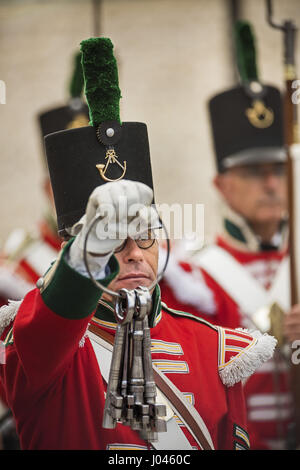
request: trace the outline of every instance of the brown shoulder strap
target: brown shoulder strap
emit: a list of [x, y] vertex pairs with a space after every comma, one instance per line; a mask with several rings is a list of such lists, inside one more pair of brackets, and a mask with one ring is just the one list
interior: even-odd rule
[[[196, 412], [192, 414], [188, 408], [189, 403], [169, 379], [159, 372], [153, 364], [153, 372], [156, 385], [172, 404], [177, 412], [182, 418], [197, 439], [204, 451], [213, 449], [204, 434], [196, 418], [193, 414], [198, 414], [195, 408], [192, 409]], [[89, 331], [100, 337], [112, 345], [114, 344], [114, 336], [107, 332], [91, 324], [89, 326]]]

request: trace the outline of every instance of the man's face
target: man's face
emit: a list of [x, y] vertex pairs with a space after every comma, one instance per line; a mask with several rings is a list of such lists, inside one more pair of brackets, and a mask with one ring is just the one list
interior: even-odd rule
[[[121, 288], [125, 288], [131, 290], [141, 286], [149, 287], [156, 279], [158, 266], [158, 244], [156, 240], [150, 248], [146, 249], [140, 248], [136, 242], [130, 238], [128, 238], [124, 247], [120, 252], [115, 253], [120, 269], [118, 276], [111, 282], [108, 288], [116, 292]], [[110, 300], [107, 294], [105, 292], [102, 297]]]
[[217, 175], [214, 181], [215, 184], [231, 208], [245, 218], [251, 223], [270, 223], [279, 222], [282, 218], [284, 212], [287, 208], [287, 194], [286, 165], [283, 163], [270, 163], [266, 164], [259, 164], [235, 167], [222, 174]]

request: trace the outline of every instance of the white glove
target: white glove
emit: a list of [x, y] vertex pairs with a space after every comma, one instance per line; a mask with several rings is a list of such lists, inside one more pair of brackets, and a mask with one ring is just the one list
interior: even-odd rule
[[151, 205], [153, 198], [153, 190], [143, 183], [126, 180], [119, 180], [121, 181], [107, 183], [94, 189], [89, 198], [85, 215], [71, 228], [71, 235], [77, 235], [75, 240], [71, 247], [70, 254], [71, 263], [76, 260], [76, 266], [78, 265], [78, 261], [83, 260], [83, 252], [85, 240], [90, 226], [97, 217], [102, 216], [99, 221], [95, 223], [88, 236], [87, 245], [87, 252], [97, 256], [89, 257], [89, 259], [93, 258], [93, 264], [103, 268], [111, 255], [124, 241], [129, 236], [132, 238], [137, 238], [150, 228], [156, 228], [160, 226], [157, 212]]

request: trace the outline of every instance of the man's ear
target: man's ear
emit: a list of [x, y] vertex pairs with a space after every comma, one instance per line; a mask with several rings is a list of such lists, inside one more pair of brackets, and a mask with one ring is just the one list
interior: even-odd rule
[[213, 179], [213, 184], [216, 189], [223, 194], [224, 181], [222, 180], [224, 179], [222, 174], [216, 174], [214, 178]]
[[213, 180], [214, 187], [218, 190], [219, 194], [227, 200], [228, 194], [231, 190], [231, 186], [227, 176], [227, 173], [220, 173], [216, 175]]

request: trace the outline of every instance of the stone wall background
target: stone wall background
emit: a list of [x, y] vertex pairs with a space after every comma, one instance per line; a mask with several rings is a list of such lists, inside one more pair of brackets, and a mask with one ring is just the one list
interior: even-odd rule
[[[114, 43], [119, 65], [120, 87], [122, 91], [121, 116], [124, 121], [140, 121], [147, 122], [157, 203], [203, 203], [205, 216], [204, 232], [206, 241], [210, 240], [218, 224], [218, 200], [211, 183], [214, 173], [214, 158], [206, 107], [207, 98], [235, 84], [236, 76], [232, 60], [230, 2], [225, 0], [101, 0], [100, 35], [110, 37]], [[0, 5], [0, 79], [6, 83], [6, 104], [0, 104], [0, 205], [1, 211], [0, 248], [13, 228], [22, 227], [30, 230], [36, 224], [46, 205], [42, 186], [44, 174], [43, 151], [36, 117], [38, 112], [65, 103], [72, 57], [81, 40], [94, 35], [92, 2], [88, 0], [1, 0]], [[258, 42], [258, 61], [261, 79], [269, 83], [283, 87], [282, 50], [282, 34], [267, 25], [265, 18], [265, 2], [261, 0], [240, 0], [241, 17], [252, 22]], [[300, 2], [296, 0], [273, 1], [274, 17], [279, 21], [290, 18], [300, 25]]]

